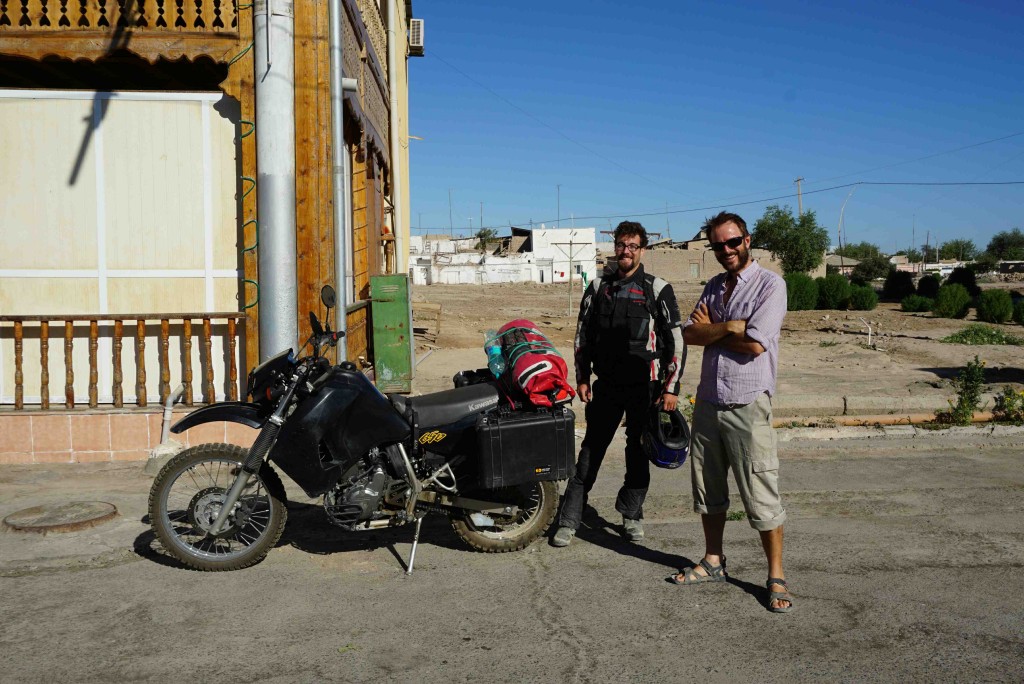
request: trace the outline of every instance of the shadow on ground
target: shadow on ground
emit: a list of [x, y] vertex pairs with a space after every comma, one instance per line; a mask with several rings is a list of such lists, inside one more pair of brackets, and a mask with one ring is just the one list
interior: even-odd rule
[[[695, 566], [696, 562], [685, 556], [669, 553], [638, 543], [627, 540], [622, 536], [622, 526], [607, 520], [591, 507], [586, 505], [583, 514], [581, 524], [576, 533], [576, 538], [613, 552], [665, 567], [667, 571], [666, 582], [669, 576], [685, 568]], [[726, 582], [740, 589], [757, 600], [763, 607], [768, 608], [770, 594], [766, 587], [728, 576]], [[557, 519], [549, 531], [549, 541], [557, 529]], [[676, 586], [681, 591], [700, 590], [693, 587]]]
[[[399, 527], [357, 532], [346, 531], [330, 523], [320, 505], [289, 502], [288, 507], [288, 518], [285, 529], [275, 548], [289, 546], [310, 554], [327, 555], [338, 553], [373, 551], [385, 547], [400, 564], [403, 569], [407, 569], [408, 558], [398, 552], [397, 545], [412, 545], [416, 525], [410, 524]], [[429, 515], [424, 518], [420, 533], [419, 543], [455, 550], [471, 552], [470, 548], [460, 542], [452, 530], [447, 517], [442, 515]], [[138, 556], [164, 566], [180, 569], [192, 569], [165, 553], [151, 528], [138, 536], [133, 542], [133, 550]], [[141, 519], [142, 524], [150, 526], [150, 520], [148, 514]]]
[[[1024, 368], [1008, 367], [994, 368], [986, 367], [983, 372], [984, 376], [984, 382], [987, 384], [1010, 383], [1019, 383], [1024, 384]], [[938, 377], [945, 379], [955, 379], [962, 371], [963, 367], [936, 367], [934, 368], [918, 368], [922, 371], [932, 373]]]

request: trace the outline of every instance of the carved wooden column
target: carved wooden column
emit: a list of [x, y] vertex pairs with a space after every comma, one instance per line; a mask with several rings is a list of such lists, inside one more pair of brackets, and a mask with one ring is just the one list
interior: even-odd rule
[[15, 363], [15, 410], [22, 410], [24, 405], [23, 392], [23, 325], [21, 321], [14, 322], [14, 341]]
[[183, 322], [183, 360], [184, 364], [182, 378], [184, 386], [184, 402], [186, 406], [192, 406], [194, 401], [193, 386], [192, 359], [191, 355], [192, 345], [191, 337], [192, 333], [192, 321], [186, 318]]
[[40, 357], [41, 367], [40, 408], [44, 410], [49, 409], [49, 383], [48, 360], [49, 334], [49, 323], [43, 320], [40, 325]]
[[114, 327], [113, 358], [113, 403], [115, 408], [123, 408], [123, 380], [122, 357], [123, 320], [116, 320]]
[[98, 322], [94, 320], [90, 321], [89, 344], [89, 373], [88, 400], [90, 409], [98, 407], [98, 392], [97, 388], [98, 380], [98, 365], [97, 361], [98, 345]]
[[65, 321], [65, 339], [64, 343], [65, 361], [65, 407], [69, 409], [74, 408], [75, 402], [74, 388], [73, 353], [73, 321]]
[[137, 374], [136, 382], [137, 406], [144, 407], [148, 406], [146, 387], [145, 348], [145, 320], [137, 320], [136, 358]]

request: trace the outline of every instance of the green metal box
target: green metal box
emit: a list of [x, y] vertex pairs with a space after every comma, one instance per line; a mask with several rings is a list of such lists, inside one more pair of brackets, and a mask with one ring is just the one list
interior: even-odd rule
[[374, 374], [376, 386], [383, 392], [411, 392], [413, 375], [413, 351], [410, 283], [408, 275], [379, 275], [370, 277], [370, 286]]

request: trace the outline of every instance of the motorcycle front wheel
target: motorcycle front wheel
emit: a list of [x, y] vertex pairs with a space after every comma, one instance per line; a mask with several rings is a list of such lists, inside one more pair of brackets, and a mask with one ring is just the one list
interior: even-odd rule
[[473, 498], [515, 505], [519, 510], [515, 517], [502, 516], [492, 513], [485, 514], [489, 524], [476, 524], [468, 510], [451, 515], [452, 526], [456, 534], [471, 547], [481, 552], [496, 553], [521, 550], [545, 533], [555, 517], [558, 500], [557, 483], [545, 481], [491, 490], [478, 491], [467, 495]]
[[149, 514], [152, 527], [165, 551], [189, 567], [206, 571], [221, 571], [245, 568], [262, 560], [279, 539], [284, 529], [287, 515], [283, 485], [277, 474], [267, 463], [263, 463], [258, 473], [252, 475], [228, 518], [226, 529], [215, 535], [210, 533], [227, 493], [240, 470], [247, 454], [247, 449], [227, 444], [204, 444], [183, 451], [168, 462], [154, 480], [149, 496]]

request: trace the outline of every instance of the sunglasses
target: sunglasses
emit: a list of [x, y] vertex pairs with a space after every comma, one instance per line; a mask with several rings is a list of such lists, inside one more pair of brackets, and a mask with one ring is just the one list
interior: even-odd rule
[[640, 244], [632, 244], [621, 242], [617, 242], [613, 245], [617, 251], [628, 251], [633, 254], [643, 248]]
[[738, 248], [744, 241], [744, 236], [737, 236], [721, 242], [709, 242], [710, 246], [713, 251], [720, 252], [724, 250], [726, 246], [732, 249]]

